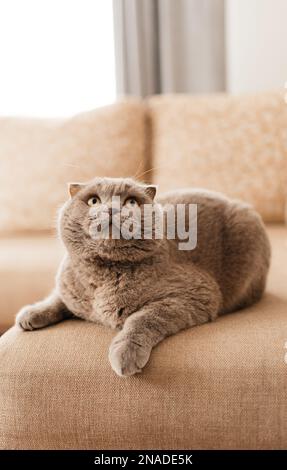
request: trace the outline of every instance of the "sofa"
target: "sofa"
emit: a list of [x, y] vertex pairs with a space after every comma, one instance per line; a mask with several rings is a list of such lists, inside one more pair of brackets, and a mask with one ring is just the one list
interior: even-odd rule
[[[186, 95], [165, 95], [152, 97], [147, 100], [126, 99], [107, 107], [65, 119], [0, 118], [0, 332], [0, 449], [286, 449], [287, 443], [287, 230], [285, 225], [287, 176], [287, 109], [281, 92], [271, 92], [252, 95], [233, 96], [222, 94], [200, 96]], [[21, 306], [43, 298], [52, 288], [57, 267], [64, 250], [55, 233], [57, 209], [67, 197], [67, 182], [90, 180], [94, 175], [129, 176], [159, 184], [159, 192], [178, 187], [205, 187], [248, 201], [258, 210], [266, 224], [272, 247], [272, 261], [265, 295], [256, 305], [223, 317], [214, 322], [187, 330], [165, 340], [155, 348], [147, 365], [141, 374], [125, 378], [116, 376], [108, 361], [108, 346], [115, 332], [93, 323], [72, 319], [41, 330], [26, 333], [13, 325], [15, 315]]]

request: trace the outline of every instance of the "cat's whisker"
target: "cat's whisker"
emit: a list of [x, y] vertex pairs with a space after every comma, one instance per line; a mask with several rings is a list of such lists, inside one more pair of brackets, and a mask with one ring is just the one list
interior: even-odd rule
[[165, 165], [159, 165], [161, 166], [156, 166], [149, 169], [137, 175], [135, 178], [141, 179], [142, 177], [143, 176], [153, 171], [163, 169], [163, 168], [167, 168], [169, 166]]

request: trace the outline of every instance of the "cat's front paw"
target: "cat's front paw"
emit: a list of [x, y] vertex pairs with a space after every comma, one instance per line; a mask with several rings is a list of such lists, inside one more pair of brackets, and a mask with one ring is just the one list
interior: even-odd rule
[[47, 312], [42, 308], [36, 305], [28, 305], [24, 307], [20, 310], [16, 316], [15, 323], [20, 326], [24, 330], [32, 330], [42, 328], [48, 325], [49, 323], [47, 316]]
[[136, 342], [125, 338], [121, 338], [115, 337], [110, 346], [109, 353], [109, 360], [112, 367], [115, 372], [120, 376], [130, 376], [135, 374], [141, 372], [142, 368], [145, 366], [149, 359], [151, 351], [151, 348], [140, 344]]

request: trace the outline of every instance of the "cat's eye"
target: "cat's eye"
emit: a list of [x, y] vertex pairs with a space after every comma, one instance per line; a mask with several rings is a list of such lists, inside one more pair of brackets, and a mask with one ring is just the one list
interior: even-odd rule
[[127, 198], [124, 204], [125, 206], [130, 207], [134, 207], [138, 206], [138, 203], [136, 199], [132, 197], [128, 198]]
[[88, 205], [91, 206], [95, 206], [97, 204], [101, 203], [100, 198], [98, 196], [95, 196], [91, 197], [88, 201]]

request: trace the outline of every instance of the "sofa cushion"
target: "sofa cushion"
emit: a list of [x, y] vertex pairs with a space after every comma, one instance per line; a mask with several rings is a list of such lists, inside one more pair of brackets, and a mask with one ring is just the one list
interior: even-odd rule
[[15, 314], [23, 306], [41, 299], [48, 294], [54, 285], [55, 274], [62, 256], [63, 256], [63, 248], [59, 241], [53, 236], [35, 234], [32, 236], [13, 236], [8, 238], [0, 237], [0, 333], [9, 327], [14, 323]]
[[278, 93], [265, 93], [256, 95], [230, 96], [222, 94], [210, 96], [174, 95], [158, 96], [148, 100], [152, 132], [152, 156], [155, 182], [159, 184], [161, 191], [187, 186], [202, 187], [227, 193], [229, 196], [242, 199], [253, 204], [267, 222], [283, 222], [286, 201], [287, 181], [287, 107], [282, 95]]
[[108, 348], [114, 332], [101, 326], [80, 320], [70, 320], [42, 330], [24, 333], [14, 326], [0, 340], [0, 449], [161, 449], [287, 449], [287, 365], [284, 361], [284, 346], [287, 339], [287, 292], [286, 288], [287, 266], [287, 229], [275, 227], [269, 231], [273, 248], [273, 258], [267, 293], [260, 303], [246, 310], [220, 318], [218, 321], [185, 331], [162, 342], [153, 352], [150, 360], [142, 374], [128, 378], [120, 378], [112, 370], [108, 362]]
[[97, 176], [133, 176], [140, 167], [144, 172], [145, 166], [145, 112], [142, 103], [132, 100], [128, 100], [117, 104], [75, 116], [69, 119], [59, 120], [8, 118], [0, 118], [0, 231], [10, 232], [24, 230], [28, 231], [49, 229], [55, 225], [56, 209], [67, 197], [67, 181], [85, 181]]

